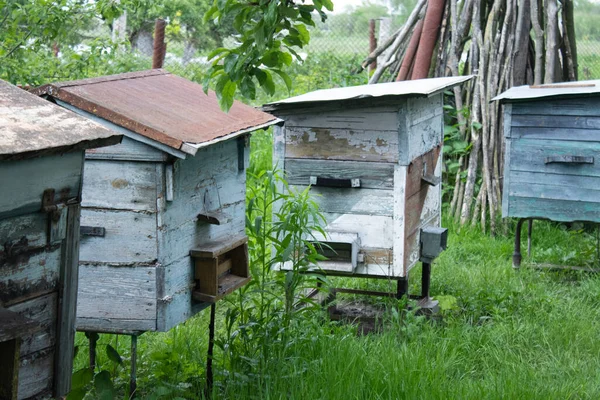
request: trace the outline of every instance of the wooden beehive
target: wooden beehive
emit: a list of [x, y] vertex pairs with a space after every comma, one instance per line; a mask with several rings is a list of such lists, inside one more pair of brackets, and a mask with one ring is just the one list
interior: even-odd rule
[[329, 260], [318, 266], [329, 274], [347, 274], [358, 276], [404, 278], [419, 259], [419, 236], [421, 228], [428, 226], [439, 226], [441, 214], [441, 153], [443, 137], [443, 91], [465, 81], [468, 77], [442, 78], [322, 90], [267, 105], [263, 108], [284, 120], [285, 124], [275, 129], [274, 163], [284, 170], [291, 189], [304, 189], [308, 184], [327, 221], [327, 238], [318, 238], [330, 246]]
[[113, 145], [120, 141], [121, 136], [71, 112], [64, 110], [29, 93], [0, 80], [0, 185], [2, 192], [0, 199], [0, 399], [15, 399], [59, 397], [66, 395], [70, 388], [74, 344], [79, 235], [79, 224], [84, 150], [91, 147]]
[[502, 203], [503, 217], [542, 218], [557, 221], [583, 221], [600, 222], [600, 200], [599, 194], [600, 170], [600, 80], [547, 85], [534, 87], [524, 86], [512, 88], [494, 99], [504, 103], [504, 134], [506, 138], [503, 198]]
[[[219, 287], [226, 286], [228, 292], [248, 282], [247, 258], [236, 256], [246, 248], [237, 238], [245, 236], [245, 197], [246, 169], [249, 154], [248, 133], [276, 122], [275, 117], [236, 102], [228, 113], [221, 112], [214, 92], [204, 95], [201, 86], [161, 70], [152, 70], [51, 85], [40, 89], [39, 94], [46, 94], [58, 103], [125, 135], [122, 144], [86, 153], [82, 210], [82, 228], [77, 325], [78, 330], [135, 334], [144, 331], [165, 331], [207, 306], [206, 301], [215, 301], [222, 297]], [[229, 248], [228, 253], [217, 256], [230, 261], [212, 263], [213, 268], [194, 268], [200, 262], [197, 256], [208, 247]], [[233, 275], [244, 279], [232, 279]]]

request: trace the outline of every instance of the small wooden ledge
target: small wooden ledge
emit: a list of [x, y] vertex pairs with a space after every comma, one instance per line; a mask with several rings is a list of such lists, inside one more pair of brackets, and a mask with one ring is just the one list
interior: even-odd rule
[[217, 211], [213, 212], [207, 212], [198, 214], [197, 218], [199, 222], [200, 221], [210, 224], [217, 225], [221, 225], [226, 223], [230, 221], [231, 219], [230, 215]]
[[244, 235], [239, 235], [228, 240], [208, 242], [190, 251], [190, 255], [194, 259], [196, 287], [192, 295], [194, 300], [215, 303], [238, 288], [243, 286], [251, 280], [249, 273], [248, 248], [247, 244], [248, 238]]

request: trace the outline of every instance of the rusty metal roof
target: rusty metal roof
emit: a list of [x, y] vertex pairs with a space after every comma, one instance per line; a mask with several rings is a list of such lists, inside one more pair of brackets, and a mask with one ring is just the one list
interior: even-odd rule
[[600, 96], [600, 80], [590, 80], [586, 81], [568, 82], [528, 86], [529, 85], [513, 87], [492, 99], [492, 101], [511, 102], [518, 101], [533, 100], [545, 98], [565, 98], [595, 96]]
[[45, 154], [112, 145], [121, 142], [122, 136], [72, 112], [55, 105], [4, 81], [0, 80], [0, 160], [24, 158]]
[[207, 96], [200, 85], [162, 70], [158, 69], [46, 85], [34, 90], [37, 95], [48, 95], [139, 134], [176, 149], [194, 153], [190, 148], [198, 149], [202, 145], [229, 138], [274, 124], [278, 121], [276, 117], [235, 101], [229, 112], [225, 113], [220, 109], [215, 93], [210, 90]]
[[336, 101], [340, 102], [383, 97], [389, 98], [416, 97], [424, 97], [433, 95], [442, 91], [470, 80], [473, 76], [461, 76], [457, 77], [447, 77], [404, 81], [336, 88], [319, 90], [264, 105], [263, 109], [269, 111], [273, 111], [285, 108], [286, 109], [318, 103]]

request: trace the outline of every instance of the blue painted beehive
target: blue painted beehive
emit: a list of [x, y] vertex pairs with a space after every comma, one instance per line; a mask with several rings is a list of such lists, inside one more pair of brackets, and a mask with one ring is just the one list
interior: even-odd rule
[[0, 399], [60, 398], [69, 392], [73, 362], [79, 238], [79, 224], [84, 151], [93, 147], [113, 145], [120, 141], [121, 135], [0, 80], [0, 366]]
[[204, 94], [201, 86], [162, 70], [152, 70], [49, 85], [39, 89], [38, 93], [125, 136], [122, 144], [86, 153], [85, 182], [83, 190], [82, 229], [77, 330], [132, 334], [147, 331], [166, 331], [249, 280], [245, 226], [245, 210], [246, 168], [249, 154], [248, 133], [277, 122], [273, 116], [236, 102], [228, 113], [221, 111], [214, 93]]

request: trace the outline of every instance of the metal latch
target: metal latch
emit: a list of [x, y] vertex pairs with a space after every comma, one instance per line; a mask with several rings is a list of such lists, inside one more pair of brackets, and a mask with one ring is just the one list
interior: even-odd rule
[[431, 186], [436, 186], [441, 182], [441, 178], [438, 176], [433, 175], [435, 174], [429, 174], [427, 170], [427, 163], [425, 162], [424, 161], [423, 166], [422, 176], [421, 178], [425, 183]]
[[344, 188], [361, 188], [361, 182], [359, 178], [349, 179], [327, 178], [315, 176], [310, 176], [310, 185], [315, 186], [331, 187]]
[[80, 236], [88, 236], [105, 237], [105, 228], [103, 227], [81, 226], [80, 227]]
[[77, 198], [69, 198], [69, 190], [63, 191], [61, 193], [61, 201], [55, 201], [55, 189], [46, 189], [43, 194], [42, 201], [42, 207], [41, 211], [48, 214], [48, 227], [47, 242], [50, 244], [63, 240], [66, 236], [66, 220], [67, 213], [62, 211], [69, 206], [67, 205], [77, 204]]

